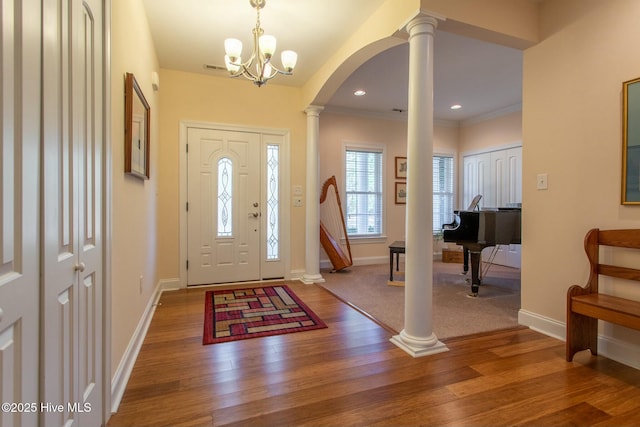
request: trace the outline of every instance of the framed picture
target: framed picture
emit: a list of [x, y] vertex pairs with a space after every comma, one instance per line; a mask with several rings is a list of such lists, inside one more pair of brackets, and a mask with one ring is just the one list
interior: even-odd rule
[[621, 203], [624, 205], [640, 205], [640, 78], [623, 82], [623, 132], [622, 175], [622, 194]]
[[126, 73], [125, 80], [125, 173], [147, 180], [150, 176], [149, 153], [150, 155], [150, 107], [143, 94], [141, 89], [132, 73]]
[[395, 204], [406, 204], [406, 182], [396, 182], [395, 185]]
[[405, 157], [395, 157], [395, 178], [398, 179], [406, 179], [407, 175], [407, 158]]

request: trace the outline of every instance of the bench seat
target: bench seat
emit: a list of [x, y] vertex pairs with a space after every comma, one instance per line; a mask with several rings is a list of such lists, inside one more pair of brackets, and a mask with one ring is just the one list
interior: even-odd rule
[[572, 311], [576, 313], [635, 329], [640, 329], [640, 302], [614, 296], [603, 294], [587, 294], [572, 297]]
[[571, 362], [576, 352], [589, 349], [593, 355], [597, 355], [597, 345], [598, 319], [630, 328], [640, 330], [640, 301], [599, 293], [599, 276], [607, 276], [617, 279], [640, 282], [640, 269], [599, 263], [601, 246], [634, 249], [640, 249], [640, 229], [618, 230], [607, 230], [591, 229], [585, 237], [584, 246], [590, 265], [590, 274], [587, 284], [583, 287], [576, 285], [571, 286], [567, 292], [566, 355], [566, 360]]

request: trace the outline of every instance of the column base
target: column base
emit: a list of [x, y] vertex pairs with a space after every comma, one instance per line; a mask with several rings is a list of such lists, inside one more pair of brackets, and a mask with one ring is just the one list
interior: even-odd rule
[[444, 343], [438, 340], [434, 333], [428, 339], [424, 339], [408, 336], [403, 329], [399, 334], [392, 337], [390, 341], [413, 357], [415, 358], [444, 352], [449, 350]]
[[303, 283], [306, 284], [323, 283], [326, 281], [325, 280], [321, 274], [309, 274], [305, 273], [299, 280]]

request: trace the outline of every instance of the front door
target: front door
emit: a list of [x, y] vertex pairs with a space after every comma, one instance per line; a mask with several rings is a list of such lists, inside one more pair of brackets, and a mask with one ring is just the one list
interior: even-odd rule
[[188, 213], [188, 285], [260, 280], [260, 244], [262, 211], [261, 200], [261, 135], [257, 133], [189, 127], [187, 133], [188, 153], [187, 157]]

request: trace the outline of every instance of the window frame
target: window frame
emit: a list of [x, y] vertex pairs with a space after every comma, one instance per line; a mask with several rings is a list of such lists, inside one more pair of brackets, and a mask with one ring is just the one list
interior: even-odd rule
[[[434, 152], [432, 156], [432, 163], [437, 157], [441, 158], [443, 157], [451, 159], [451, 186], [452, 190], [451, 195], [451, 222], [453, 219], [453, 212], [456, 206], [456, 191], [457, 185], [456, 180], [457, 176], [456, 173], [456, 169], [457, 161], [455, 153], [438, 152]], [[441, 223], [436, 230], [436, 224], [432, 224], [433, 230], [433, 234], [441, 234], [441, 229], [442, 225], [446, 223], [446, 221]], [[432, 208], [434, 217], [432, 220], [433, 223], [435, 219], [435, 203]], [[432, 190], [432, 196], [435, 197], [436, 193]]]
[[375, 234], [349, 234], [347, 229], [347, 235], [351, 243], [373, 243], [386, 242], [387, 195], [388, 197], [386, 181], [387, 170], [386, 153], [387, 149], [385, 145], [376, 143], [358, 142], [344, 142], [342, 149], [342, 168], [343, 178], [341, 188], [343, 196], [342, 202], [346, 225], [347, 221], [347, 203], [348, 199], [347, 194], [347, 175], [346, 164], [348, 151], [356, 151], [376, 153], [380, 153], [381, 157], [381, 180], [380, 184], [381, 192], [380, 223], [380, 232]]

